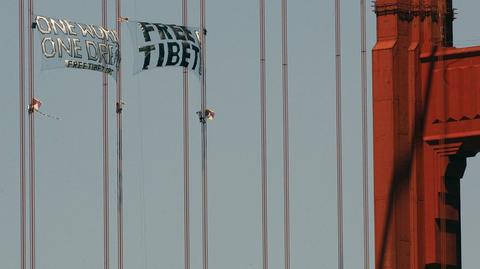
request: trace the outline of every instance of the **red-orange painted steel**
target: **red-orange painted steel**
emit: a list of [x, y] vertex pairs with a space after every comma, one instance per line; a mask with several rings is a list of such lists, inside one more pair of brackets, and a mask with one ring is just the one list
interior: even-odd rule
[[466, 158], [474, 156], [480, 149], [480, 79], [480, 47], [460, 48], [450, 47], [453, 12], [450, 0], [378, 0], [375, 4], [377, 19], [377, 42], [373, 50], [374, 187], [375, 193], [375, 261], [377, 269], [406, 269], [461, 268], [460, 193], [460, 182], [466, 166]]

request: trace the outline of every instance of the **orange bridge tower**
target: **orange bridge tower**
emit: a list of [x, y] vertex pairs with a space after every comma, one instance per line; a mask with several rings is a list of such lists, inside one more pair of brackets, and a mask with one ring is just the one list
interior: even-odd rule
[[480, 47], [454, 48], [452, 23], [455, 15], [451, 0], [376, 0], [375, 11], [377, 18], [377, 42], [373, 50], [373, 92], [375, 223], [375, 261], [377, 269], [461, 269], [460, 184], [466, 165], [466, 159], [475, 155], [480, 149]]

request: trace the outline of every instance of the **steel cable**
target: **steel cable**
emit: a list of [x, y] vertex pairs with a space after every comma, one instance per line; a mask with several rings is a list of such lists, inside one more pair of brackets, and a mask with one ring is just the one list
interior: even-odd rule
[[[36, 240], [35, 229], [36, 214], [35, 199], [35, 150], [35, 116], [34, 111], [29, 107], [29, 156], [30, 196], [30, 269], [36, 269], [36, 251], [35, 244]], [[33, 21], [34, 11], [33, 13], [34, 6], [33, 0], [29, 0], [28, 5], [28, 15], [29, 17], [28, 22], [29, 27], [28, 36], [29, 50], [28, 54], [29, 76], [29, 104], [32, 105], [34, 101], [35, 92], [34, 85], [34, 58]]]
[[24, 0], [20, 0], [18, 1], [19, 43], [19, 116], [19, 157], [20, 193], [20, 269], [26, 269], [26, 184], [25, 149], [25, 65], [25, 50], [24, 7]]
[[[103, 212], [104, 236], [103, 240], [104, 246], [104, 269], [109, 269], [109, 168], [108, 151], [109, 153], [108, 144], [108, 81], [107, 74], [103, 73], [102, 76], [102, 117], [102, 121], [103, 125], [102, 129], [103, 139], [103, 203]], [[102, 4], [101, 8], [102, 12], [102, 25], [105, 29], [107, 26], [107, 0], [102, 0]], [[107, 42], [105, 36], [104, 42]]]
[[288, 25], [287, 20], [287, 0], [282, 0], [281, 5], [282, 29], [282, 84], [283, 106], [283, 160], [284, 194], [284, 263], [285, 269], [290, 269], [290, 197], [289, 184], [290, 186], [289, 177], [289, 124], [288, 113], [289, 115], [288, 106], [289, 103], [288, 98], [288, 40], [287, 29]]
[[335, 0], [335, 44], [336, 78], [336, 141], [337, 163], [337, 203], [338, 241], [338, 269], [344, 269], [343, 240], [343, 183], [342, 152], [342, 117], [341, 74], [341, 20], [340, 16], [341, 11], [340, 0]]
[[266, 134], [267, 130], [266, 123], [266, 70], [266, 57], [265, 34], [265, 0], [259, 0], [260, 42], [260, 99], [261, 113], [260, 117], [261, 123], [261, 190], [262, 196], [261, 200], [262, 206], [262, 259], [263, 269], [268, 269], [268, 192], [267, 169], [267, 138]]
[[368, 139], [368, 125], [367, 94], [367, 71], [366, 48], [366, 7], [365, 0], [360, 0], [361, 35], [361, 91], [362, 113], [362, 157], [363, 179], [363, 222], [364, 229], [363, 233], [364, 245], [364, 268], [369, 269], [370, 267], [369, 233], [369, 180]]
[[[123, 236], [123, 133], [122, 129], [123, 125], [122, 116], [123, 109], [122, 92], [122, 72], [120, 64], [117, 69], [116, 86], [116, 112], [117, 134], [117, 239], [118, 243], [117, 250], [118, 268], [123, 269], [124, 265], [123, 251], [124, 247]], [[115, 0], [116, 14], [116, 32], [117, 30], [119, 49], [120, 49], [122, 37], [121, 26], [122, 19], [121, 16], [121, 0]]]
[[202, 239], [203, 269], [208, 269], [208, 184], [207, 161], [207, 127], [205, 119], [206, 105], [206, 34], [205, 21], [206, 17], [205, 6], [205, 0], [200, 0], [200, 28], [201, 58], [201, 109], [200, 113], [201, 117], [201, 130], [202, 172]]
[[[184, 182], [184, 269], [190, 269], [190, 205], [189, 174], [189, 107], [188, 109], [189, 99], [188, 68], [184, 67], [183, 70], [183, 152]], [[183, 26], [187, 27], [188, 21], [188, 0], [182, 0], [182, 20]]]

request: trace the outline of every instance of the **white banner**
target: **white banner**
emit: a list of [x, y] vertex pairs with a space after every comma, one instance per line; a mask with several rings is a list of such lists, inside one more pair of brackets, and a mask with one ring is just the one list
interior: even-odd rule
[[167, 67], [171, 66], [178, 67], [185, 67], [199, 75], [201, 71], [200, 64], [201, 53], [198, 29], [171, 24], [153, 23], [127, 20], [127, 24], [132, 36], [134, 43], [134, 74], [157, 67]]
[[63, 19], [59, 19], [43, 16], [36, 16], [35, 21], [35, 26], [39, 33], [42, 56], [42, 69], [51, 69], [64, 67], [68, 68], [92, 70], [114, 75], [118, 69], [120, 64], [120, 55], [117, 31], [94, 25], [78, 23]]

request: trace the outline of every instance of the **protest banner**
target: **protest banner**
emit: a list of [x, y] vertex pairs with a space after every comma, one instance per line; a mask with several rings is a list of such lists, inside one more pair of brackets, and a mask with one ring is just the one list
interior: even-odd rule
[[135, 49], [134, 54], [134, 74], [157, 67], [184, 67], [190, 69], [200, 76], [200, 63], [201, 51], [198, 30], [194, 28], [181, 26], [172, 24], [155, 23], [127, 20], [127, 24], [133, 39]]
[[40, 36], [40, 44], [42, 55], [42, 69], [52, 69], [61, 67], [79, 69], [98, 71], [112, 75], [114, 75], [118, 69], [120, 64], [120, 52], [118, 38], [116, 31], [99, 26], [74, 22], [69, 20], [59, 19], [43, 16], [36, 16], [34, 26], [37, 29]]

